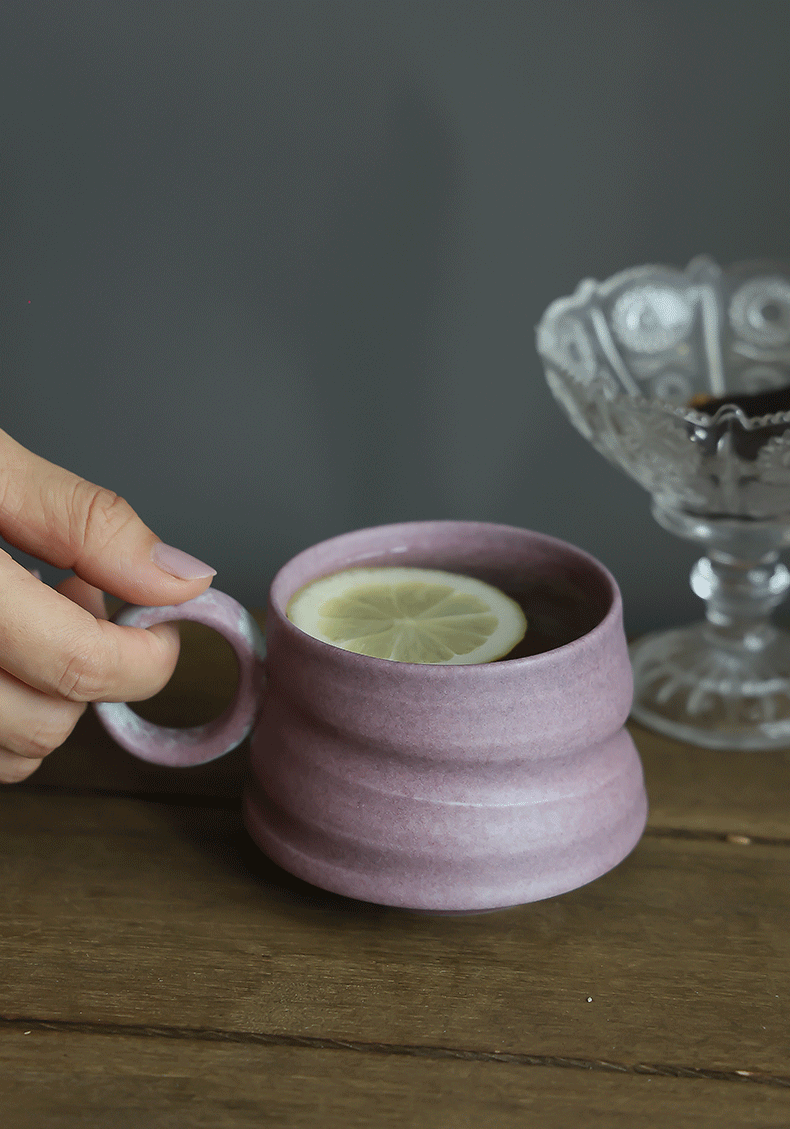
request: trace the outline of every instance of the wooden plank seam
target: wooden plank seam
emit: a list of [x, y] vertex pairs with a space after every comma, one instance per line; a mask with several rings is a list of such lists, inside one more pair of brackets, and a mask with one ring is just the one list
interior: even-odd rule
[[222, 1029], [83, 1022], [0, 1015], [0, 1029], [21, 1030], [26, 1034], [37, 1031], [113, 1036], [120, 1035], [142, 1038], [160, 1038], [175, 1040], [300, 1047], [304, 1049], [350, 1051], [358, 1053], [495, 1063], [533, 1067], [542, 1067], [728, 1082], [749, 1082], [790, 1089], [790, 1077], [742, 1069], [723, 1070], [682, 1066], [662, 1063], [618, 1063], [605, 1060], [480, 1050], [435, 1046], [355, 1041], [259, 1032], [245, 1032]]

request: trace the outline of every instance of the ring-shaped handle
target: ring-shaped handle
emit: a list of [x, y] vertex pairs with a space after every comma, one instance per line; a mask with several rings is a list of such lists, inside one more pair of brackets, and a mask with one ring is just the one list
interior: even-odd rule
[[93, 707], [102, 725], [118, 744], [141, 759], [160, 765], [180, 767], [200, 765], [221, 757], [235, 748], [247, 737], [254, 725], [257, 713], [265, 648], [263, 634], [252, 616], [236, 601], [220, 591], [210, 589], [184, 604], [159, 607], [144, 607], [125, 605], [113, 617], [113, 623], [144, 628], [160, 623], [189, 619], [215, 629], [230, 643], [238, 659], [239, 680], [233, 701], [219, 717], [207, 724], [190, 728], [173, 728], [158, 726], [142, 718], [122, 702], [96, 702]]

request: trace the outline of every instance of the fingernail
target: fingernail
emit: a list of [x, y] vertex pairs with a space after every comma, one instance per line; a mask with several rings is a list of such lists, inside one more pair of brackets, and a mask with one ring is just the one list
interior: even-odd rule
[[158, 542], [152, 550], [151, 558], [158, 567], [169, 574], [183, 580], [190, 580], [203, 579], [216, 575], [216, 570], [192, 556], [174, 547]]

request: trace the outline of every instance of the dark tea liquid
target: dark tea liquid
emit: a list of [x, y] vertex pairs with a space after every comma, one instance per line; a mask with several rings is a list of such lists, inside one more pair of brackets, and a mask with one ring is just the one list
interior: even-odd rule
[[527, 630], [523, 639], [507, 654], [496, 661], [505, 661], [542, 653], [564, 645], [585, 634], [597, 624], [605, 613], [605, 609], [586, 592], [571, 581], [563, 578], [553, 580], [537, 579], [531, 582], [526, 580], [519, 589], [499, 586], [520, 605], [527, 619]]

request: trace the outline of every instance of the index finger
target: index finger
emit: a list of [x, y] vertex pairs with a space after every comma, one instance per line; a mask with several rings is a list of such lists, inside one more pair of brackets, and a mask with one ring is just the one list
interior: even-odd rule
[[150, 697], [164, 686], [173, 672], [178, 656], [178, 632], [166, 625], [145, 629], [118, 626], [106, 620], [97, 619], [86, 610], [38, 580], [7, 553], [0, 551], [0, 667], [31, 687], [75, 701], [137, 701]]
[[0, 429], [0, 534], [8, 543], [58, 567], [72, 570], [86, 582], [136, 605], [166, 606], [179, 604], [202, 593], [210, 583], [216, 570], [179, 550], [163, 544], [124, 499], [30, 452]]

